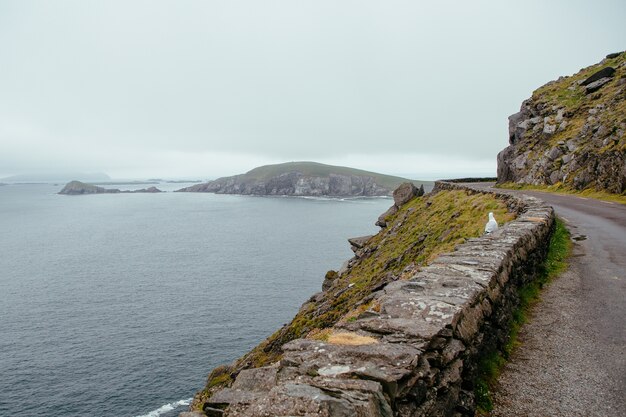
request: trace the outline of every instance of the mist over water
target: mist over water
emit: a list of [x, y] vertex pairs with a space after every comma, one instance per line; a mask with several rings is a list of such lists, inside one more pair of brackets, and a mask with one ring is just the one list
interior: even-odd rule
[[[302, 302], [320, 289], [325, 271], [337, 268], [352, 255], [345, 238], [377, 232], [373, 221], [392, 204], [390, 199], [327, 200], [295, 198], [267, 198], [187, 193], [64, 196], [56, 195], [61, 186], [43, 185], [9, 185], [0, 187], [0, 401], [0, 416], [45, 416], [172, 416], [184, 409], [190, 397], [203, 386], [210, 369], [240, 356], [293, 317]], [[158, 184], [161, 189], [178, 189], [186, 184]]]

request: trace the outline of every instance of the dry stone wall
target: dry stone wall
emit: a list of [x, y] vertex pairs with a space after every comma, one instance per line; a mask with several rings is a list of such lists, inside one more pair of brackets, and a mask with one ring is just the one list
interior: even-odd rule
[[[517, 288], [535, 278], [537, 266], [543, 260], [554, 224], [553, 209], [533, 197], [517, 197], [497, 192], [498, 198], [504, 199], [519, 216], [492, 234], [470, 239], [450, 253], [440, 256], [428, 266], [422, 268], [409, 280], [392, 282], [372, 295], [372, 305], [378, 306], [364, 312], [355, 320], [334, 328], [328, 341], [297, 339], [283, 346], [284, 354], [281, 360], [271, 366], [241, 371], [232, 385], [215, 393], [205, 405], [204, 414], [215, 417], [290, 416], [376, 417], [409, 416], [470, 416], [475, 412], [473, 382], [481, 356], [505, 343], [512, 311], [518, 304]], [[438, 181], [434, 191], [468, 188], [459, 184]], [[470, 189], [470, 192], [490, 192], [485, 191]], [[184, 413], [189, 416], [200, 414]]]

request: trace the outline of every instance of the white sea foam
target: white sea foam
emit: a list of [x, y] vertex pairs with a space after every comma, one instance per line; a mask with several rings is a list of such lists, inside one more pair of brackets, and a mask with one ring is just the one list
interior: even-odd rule
[[166, 404], [146, 414], [138, 416], [136, 417], [158, 417], [165, 413], [173, 410], [177, 407], [186, 406], [190, 404], [193, 398], [181, 400], [175, 402]]

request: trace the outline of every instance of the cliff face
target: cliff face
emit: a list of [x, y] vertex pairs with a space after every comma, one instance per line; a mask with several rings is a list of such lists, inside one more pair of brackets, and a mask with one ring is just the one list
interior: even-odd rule
[[218, 179], [208, 183], [196, 185], [180, 190], [190, 192], [211, 192], [221, 194], [267, 195], [316, 196], [377, 196], [388, 195], [393, 191], [377, 184], [374, 178], [366, 176], [353, 176], [334, 174], [324, 177], [306, 176], [299, 172], [295, 171], [281, 174], [266, 180], [247, 179], [244, 175]]
[[207, 183], [199, 184], [178, 190], [184, 192], [209, 192], [221, 194], [265, 195], [310, 196], [389, 196], [396, 187], [407, 180], [403, 178], [384, 175], [345, 167], [333, 166], [310, 162], [294, 162], [285, 164], [271, 165], [256, 168], [245, 174], [221, 178]]
[[519, 112], [509, 117], [509, 146], [498, 154], [498, 183], [511, 182], [538, 185], [561, 185], [578, 190], [592, 189], [618, 193], [626, 193], [626, 53], [609, 54], [602, 62], [584, 69], [572, 76], [560, 78], [545, 85], [534, 92], [531, 98], [524, 101]]

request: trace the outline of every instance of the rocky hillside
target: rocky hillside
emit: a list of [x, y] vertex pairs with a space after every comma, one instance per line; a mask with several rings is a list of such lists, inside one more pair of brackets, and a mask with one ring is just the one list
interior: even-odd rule
[[221, 194], [267, 195], [312, 196], [378, 196], [391, 195], [392, 191], [403, 182], [410, 181], [403, 178], [385, 175], [346, 167], [334, 166], [311, 162], [291, 162], [282, 164], [269, 165], [256, 168], [244, 174], [223, 178], [181, 189], [180, 192], [211, 192]]
[[[228, 405], [241, 402], [248, 403], [276, 378], [277, 366], [296, 366], [285, 357], [286, 346], [310, 346], [329, 341], [324, 349], [333, 349], [331, 345], [356, 346], [353, 354], [361, 358], [369, 367], [355, 384], [368, 384], [367, 380], [380, 380], [387, 370], [393, 374], [396, 369], [386, 369], [383, 363], [388, 360], [406, 366], [414, 360], [417, 350], [411, 350], [411, 355], [406, 355], [402, 343], [407, 341], [406, 336], [394, 335], [396, 330], [391, 324], [386, 328], [375, 319], [384, 310], [378, 297], [393, 283], [404, 285], [418, 271], [442, 253], [450, 251], [457, 245], [482, 234], [488, 211], [493, 211], [501, 224], [515, 218], [516, 207], [491, 195], [455, 190], [419, 196], [416, 188], [407, 183], [394, 196], [394, 207], [378, 219], [385, 225], [377, 235], [348, 239], [356, 255], [336, 271], [328, 271], [322, 285], [322, 291], [314, 295], [305, 303], [291, 322], [280, 329], [247, 354], [230, 365], [217, 368], [210, 374], [205, 388], [196, 395], [192, 408], [201, 412], [194, 415], [226, 416], [222, 409]], [[296, 363], [303, 366], [305, 376], [323, 375], [326, 364], [321, 364], [312, 358], [301, 359]], [[365, 332], [351, 327], [365, 322], [378, 324]], [[249, 415], [328, 415], [324, 414], [294, 414], [293, 410], [285, 414], [253, 413]], [[386, 307], [391, 311], [409, 300], [394, 300], [396, 307]], [[432, 312], [434, 321], [436, 314], [442, 314], [437, 308], [450, 305], [438, 304]], [[412, 319], [398, 320], [395, 325], [415, 323]], [[280, 378], [298, 377], [286, 371]], [[394, 383], [388, 380], [390, 391], [396, 393]], [[451, 284], [443, 292], [453, 291], [457, 284]], [[404, 378], [404, 371], [398, 371], [394, 378]], [[341, 416], [358, 415], [344, 410]], [[378, 344], [380, 337], [387, 338], [385, 344]], [[243, 374], [251, 377], [243, 383]], [[376, 358], [382, 363], [370, 364]], [[337, 346], [337, 356], [342, 356]], [[240, 415], [232, 408], [233, 415]]]
[[64, 187], [58, 194], [65, 195], [74, 195], [97, 194], [137, 193], [158, 193], [162, 191], [155, 187], [144, 188], [146, 189], [130, 190], [132, 191], [126, 190], [122, 191], [118, 189], [109, 189], [102, 187], [77, 181], [72, 181], [67, 184]]
[[617, 193], [626, 193], [626, 53], [613, 53], [599, 63], [583, 69], [573, 76], [562, 77], [537, 89], [530, 98], [523, 102], [520, 111], [509, 117], [509, 146], [498, 154], [498, 183], [510, 182], [537, 185], [558, 185], [577, 190], [591, 189]]

